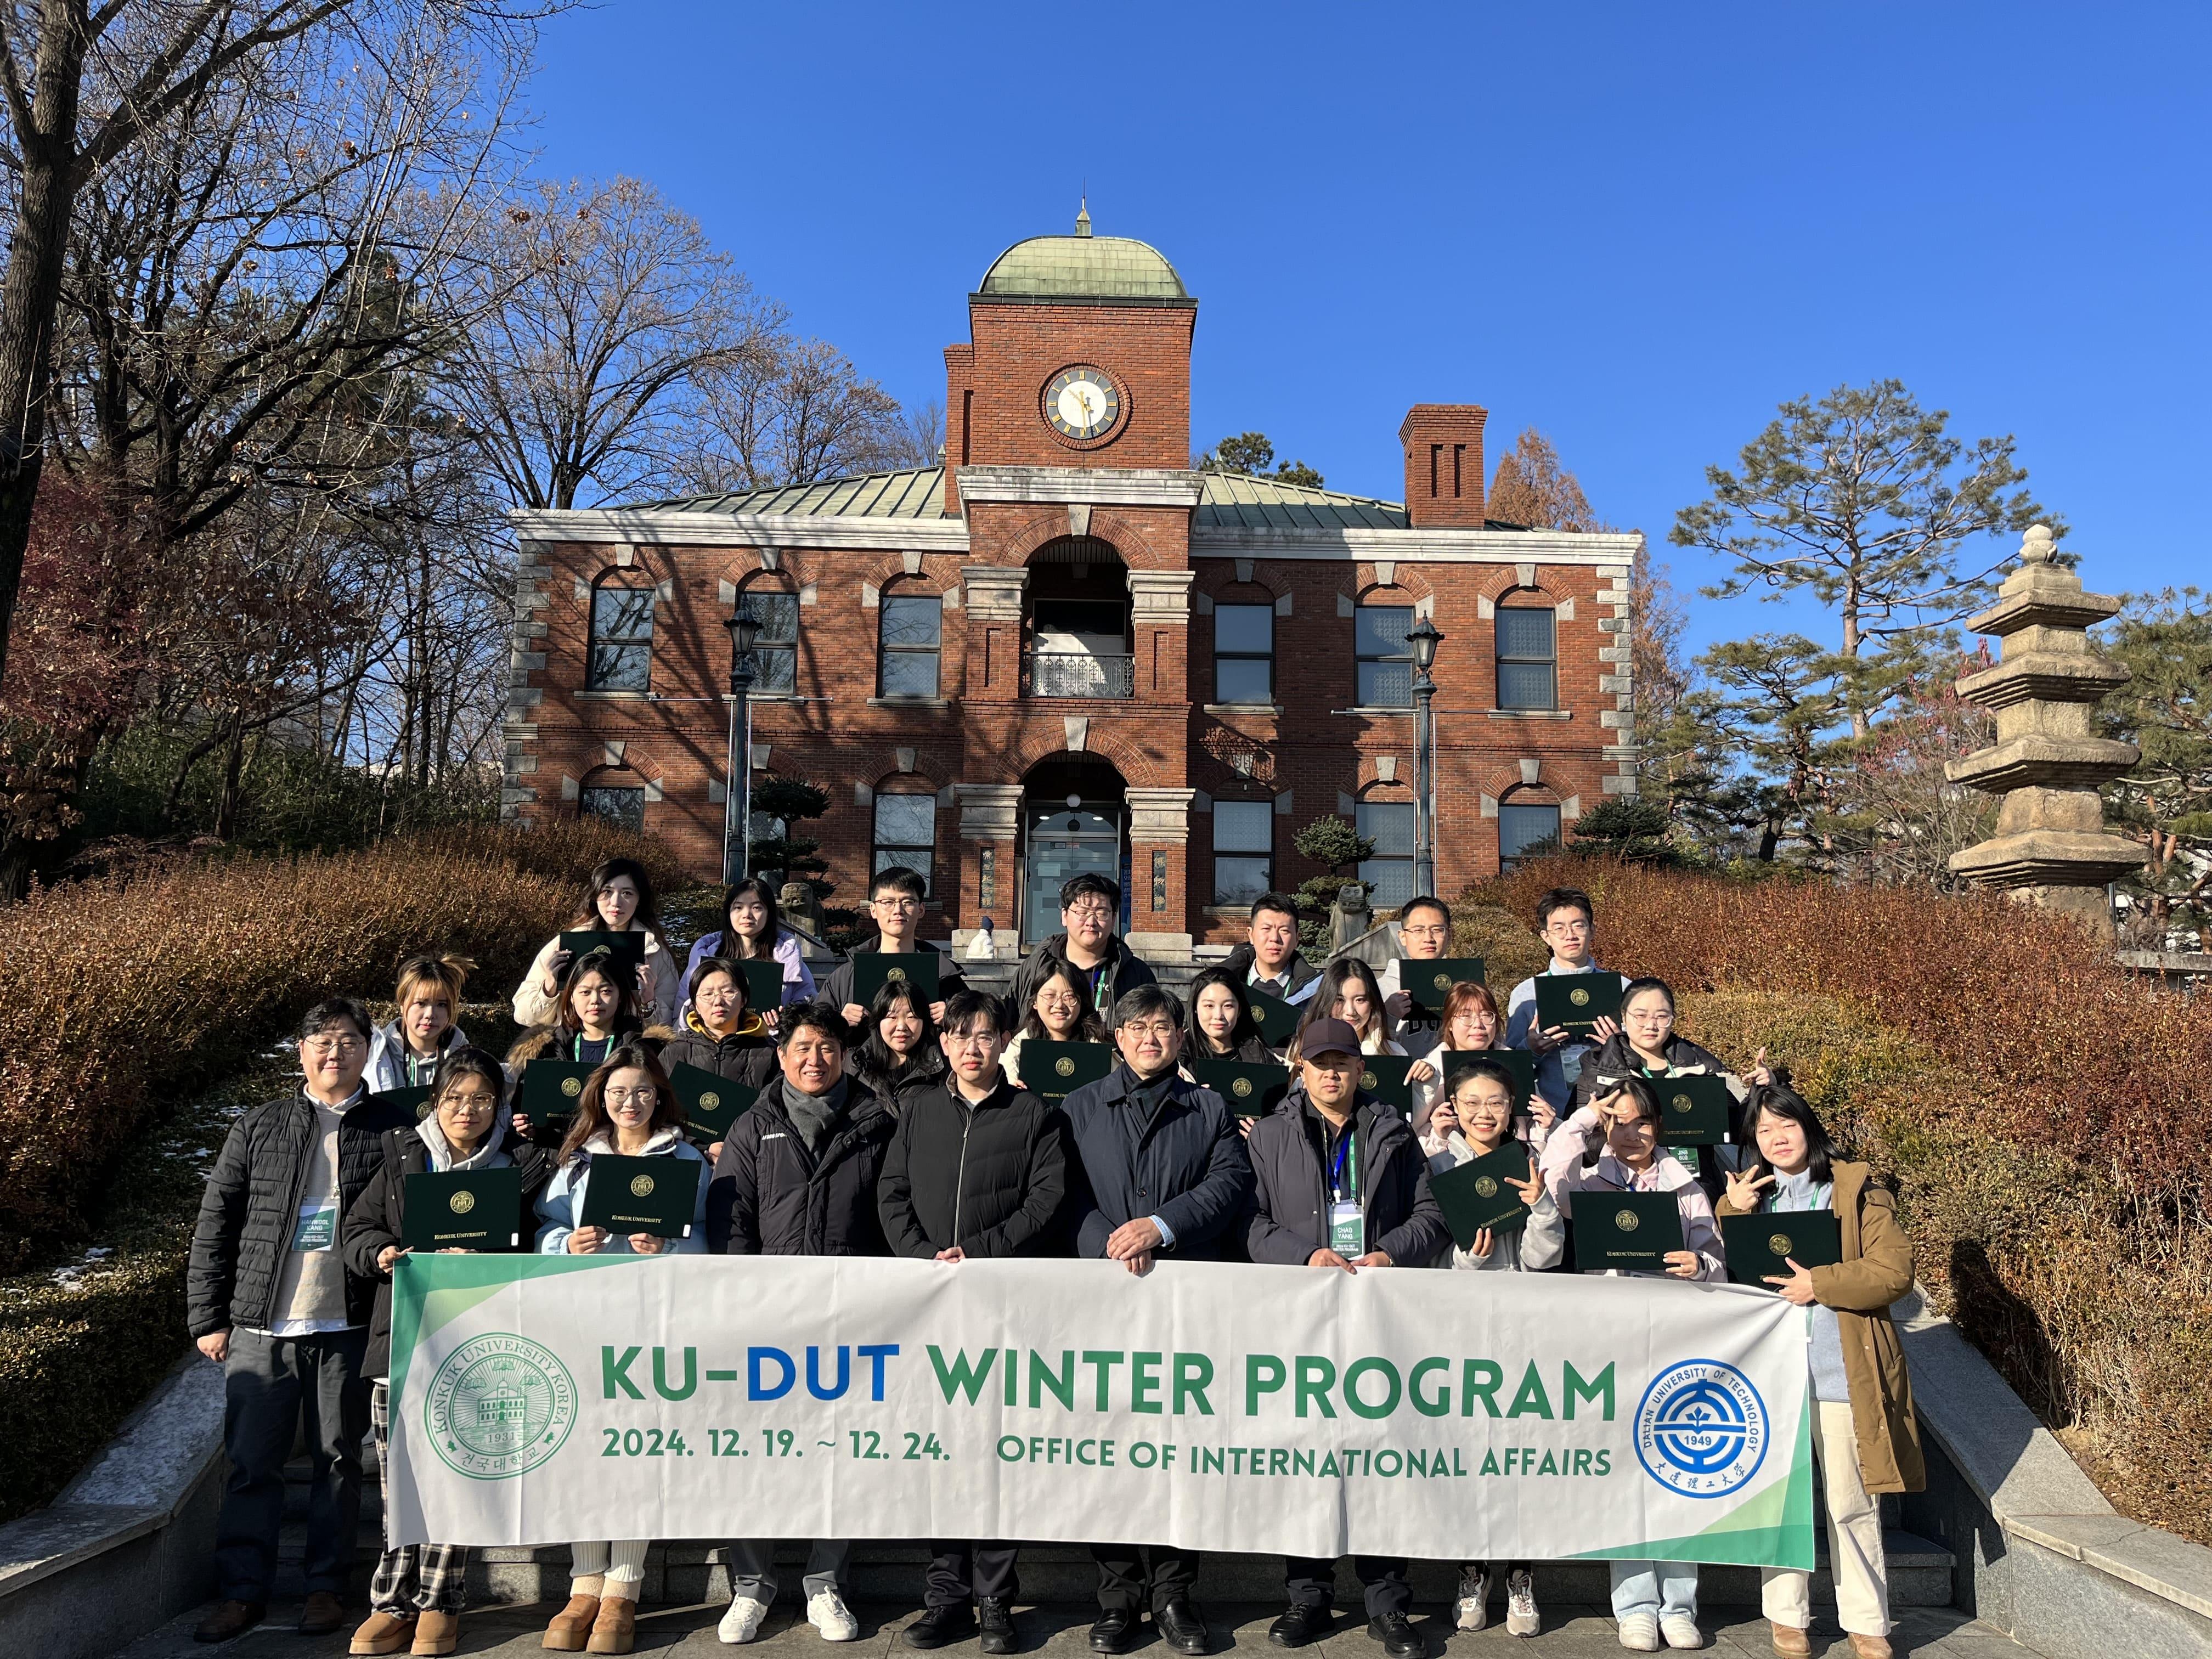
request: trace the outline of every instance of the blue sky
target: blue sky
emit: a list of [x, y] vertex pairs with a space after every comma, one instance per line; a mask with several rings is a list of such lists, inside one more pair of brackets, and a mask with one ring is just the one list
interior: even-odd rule
[[[1549, 433], [1604, 516], [1648, 532], [1686, 591], [1719, 572], [1662, 541], [1674, 516], [1790, 396], [1895, 374], [1964, 435], [2014, 432], [2039, 496], [2066, 516], [2090, 586], [2112, 592], [2212, 577], [2199, 520], [2212, 425], [2207, 294], [2212, 7], [2003, 4], [757, 6], [690, 0], [618, 0], [547, 25], [530, 97], [544, 173], [642, 176], [694, 214], [763, 289], [904, 399], [943, 396], [942, 347], [966, 337], [964, 297], [1005, 245], [1068, 228], [1086, 186], [1097, 228], [1158, 246], [1199, 297], [1193, 439], [1258, 428], [1345, 489], [1399, 495], [1396, 425], [1414, 401], [1476, 401], [1489, 408], [1492, 459], [1525, 424]], [[1778, 607], [1692, 601], [1693, 645], [1778, 626]]]

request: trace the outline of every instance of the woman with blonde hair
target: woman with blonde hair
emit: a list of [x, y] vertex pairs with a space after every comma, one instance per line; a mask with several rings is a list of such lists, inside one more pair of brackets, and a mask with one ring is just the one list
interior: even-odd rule
[[457, 1023], [465, 981], [476, 965], [471, 959], [453, 954], [414, 955], [399, 964], [395, 995], [397, 1018], [373, 1032], [365, 1081], [372, 1094], [429, 1085], [444, 1056], [471, 1045]]

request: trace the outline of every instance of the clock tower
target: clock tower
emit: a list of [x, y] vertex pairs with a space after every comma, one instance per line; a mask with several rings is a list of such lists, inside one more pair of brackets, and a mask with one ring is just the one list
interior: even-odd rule
[[1184, 885], [1191, 789], [1186, 775], [1192, 710], [1188, 685], [1191, 521], [1202, 490], [1190, 464], [1189, 374], [1196, 303], [1166, 258], [1141, 240], [1094, 235], [1086, 209], [1071, 234], [1029, 238], [1001, 253], [969, 297], [970, 342], [949, 347], [945, 511], [966, 521], [969, 558], [963, 571], [969, 670], [963, 702], [967, 779], [1013, 775], [1020, 781], [960, 785], [963, 913], [1018, 916], [1024, 939], [1057, 929], [1057, 890], [1066, 878], [1088, 872], [1111, 877], [1124, 891], [1121, 931], [1139, 948], [1176, 950], [1190, 944]]

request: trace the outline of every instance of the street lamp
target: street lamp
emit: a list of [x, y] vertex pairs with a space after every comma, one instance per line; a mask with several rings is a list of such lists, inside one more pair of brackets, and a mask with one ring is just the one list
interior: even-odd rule
[[750, 691], [756, 678], [751, 654], [761, 626], [740, 598], [723, 625], [730, 630], [732, 656], [729, 684], [731, 704], [729, 720], [723, 875], [726, 887], [749, 874], [750, 796]]
[[1434, 896], [1437, 891], [1433, 853], [1433, 724], [1431, 703], [1436, 686], [1429, 673], [1443, 636], [1427, 616], [1418, 617], [1406, 636], [1415, 669], [1412, 689], [1415, 708], [1414, 755], [1414, 860], [1413, 883], [1416, 895]]

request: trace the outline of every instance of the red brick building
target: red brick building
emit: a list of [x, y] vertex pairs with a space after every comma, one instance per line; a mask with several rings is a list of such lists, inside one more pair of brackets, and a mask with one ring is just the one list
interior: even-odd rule
[[1139, 948], [1165, 953], [1234, 933], [1253, 894], [1320, 873], [1292, 849], [1293, 831], [1322, 813], [1344, 814], [1377, 840], [1378, 907], [1411, 892], [1413, 725], [1406, 629], [1424, 615], [1444, 635], [1434, 669], [1437, 885], [1450, 895], [1613, 793], [1633, 793], [1627, 579], [1636, 537], [1527, 531], [1485, 520], [1484, 409], [1472, 404], [1417, 404], [1398, 430], [1407, 489], [1402, 503], [1190, 470], [1189, 365], [1197, 304], [1167, 260], [1141, 241], [1091, 235], [1086, 218], [1073, 235], [1032, 238], [1006, 251], [969, 297], [970, 340], [947, 348], [946, 454], [938, 468], [606, 510], [523, 512], [504, 812], [526, 823], [592, 811], [636, 821], [684, 848], [702, 878], [719, 872], [725, 796], [729, 614], [742, 604], [763, 623], [752, 703], [753, 765], [825, 787], [834, 804], [817, 826], [842, 902], [860, 902], [870, 868], [899, 861], [926, 868], [944, 927], [963, 936], [984, 914], [1029, 940], [1057, 923], [1053, 893], [1073, 870], [1098, 867], [1123, 878], [1126, 931]]

